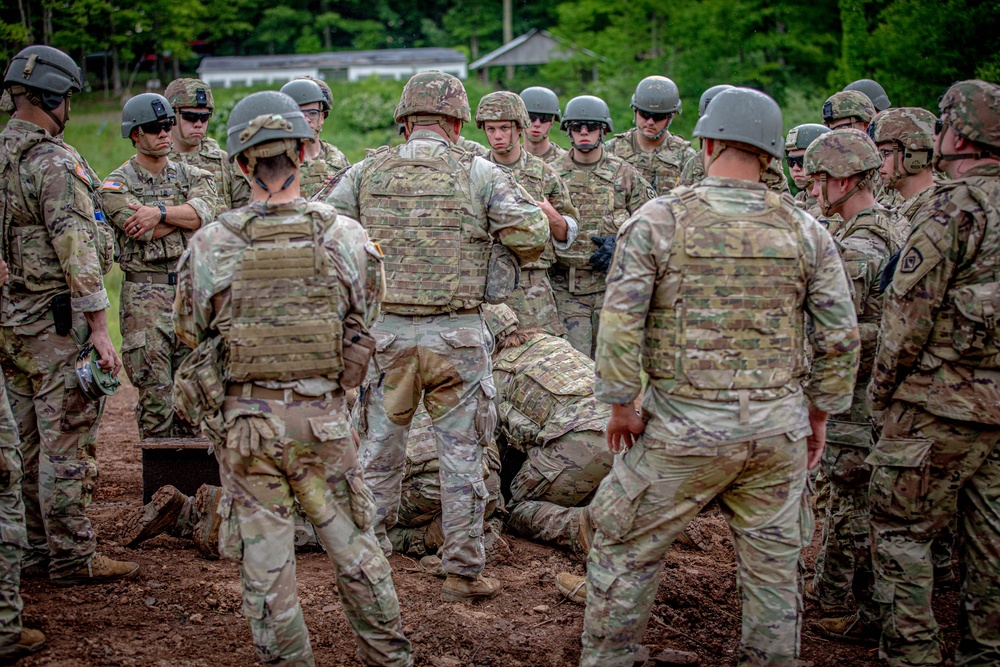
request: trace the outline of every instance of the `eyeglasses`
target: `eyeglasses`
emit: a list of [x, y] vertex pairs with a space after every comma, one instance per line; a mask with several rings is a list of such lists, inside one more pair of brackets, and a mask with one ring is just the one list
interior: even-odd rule
[[795, 157], [786, 156], [786, 161], [790, 169], [791, 168], [795, 167], [804, 168], [804, 155]]
[[202, 122], [207, 123], [212, 116], [212, 112], [201, 112], [181, 111], [180, 114], [181, 118], [188, 122], [195, 123]]
[[582, 132], [585, 128], [588, 132], [595, 133], [603, 128], [603, 124], [595, 121], [576, 121], [570, 123], [568, 127], [571, 132]]
[[668, 119], [671, 114], [667, 113], [654, 113], [645, 111], [640, 109], [636, 111], [642, 119], [648, 120], [652, 120], [655, 122], [660, 122]]
[[552, 122], [554, 118], [554, 114], [534, 113], [529, 112], [528, 116], [531, 123], [533, 123], [537, 121], [543, 124]]
[[890, 160], [894, 153], [895, 153], [895, 149], [891, 148], [889, 149], [879, 149], [879, 152], [882, 157], [883, 161]]
[[146, 123], [140, 125], [139, 128], [144, 134], [151, 135], [157, 135], [163, 132], [169, 132], [174, 124], [174, 119], [171, 118], [163, 121], [154, 121]]
[[318, 120], [323, 112], [321, 110], [313, 109], [303, 110], [303, 113], [307, 119], [312, 120]]

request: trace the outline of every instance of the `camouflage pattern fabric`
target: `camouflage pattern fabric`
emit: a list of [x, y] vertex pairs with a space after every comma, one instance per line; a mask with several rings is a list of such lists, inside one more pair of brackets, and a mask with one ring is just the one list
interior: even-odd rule
[[[800, 318], [809, 313], [813, 324], [807, 335], [814, 354], [807, 385], [793, 375], [775, 400], [758, 400], [748, 394], [738, 400], [720, 392], [715, 400], [674, 395], [676, 383], [667, 369], [652, 367], [643, 398], [645, 431], [634, 446], [617, 460], [598, 490], [590, 509], [598, 530], [588, 559], [587, 600], [580, 665], [627, 665], [642, 636], [654, 596], [662, 558], [673, 540], [711, 498], [718, 498], [733, 532], [743, 604], [743, 629], [738, 659], [740, 665], [793, 665], [797, 659], [801, 604], [797, 568], [804, 537], [800, 510], [806, 479], [807, 402], [829, 413], [844, 412], [850, 404], [857, 367], [859, 339], [848, 284], [834, 241], [815, 220], [781, 197], [782, 219], [794, 221], [797, 256], [801, 261], [805, 291], [795, 308]], [[677, 228], [684, 224], [667, 196], [646, 204], [621, 230], [615, 259], [611, 267], [597, 346], [595, 394], [603, 403], [631, 403], [643, 389], [640, 358], [651, 303], [659, 303], [679, 285], [658, 279], [668, 261]], [[719, 214], [760, 214], [771, 209], [774, 196], [763, 185], [709, 176], [693, 191]]]
[[919, 192], [903, 202], [893, 213], [889, 223], [892, 243], [896, 253], [906, 244], [914, 218], [931, 200], [935, 188], [931, 187]]
[[615, 235], [628, 217], [656, 195], [654, 190], [632, 165], [605, 150], [602, 159], [594, 165], [578, 166], [569, 151], [555, 168], [569, 189], [571, 199], [580, 213], [578, 235], [570, 249], [556, 251], [557, 263], [549, 270], [558, 311], [567, 330], [567, 337], [577, 350], [592, 358], [605, 286], [605, 276], [592, 270], [587, 262], [595, 249], [590, 237]]
[[324, 141], [320, 140], [321, 146], [321, 152], [316, 158], [303, 162], [300, 166], [300, 191], [302, 196], [308, 199], [325, 185], [327, 181], [340, 171], [349, 167], [350, 163], [344, 154], [335, 146]]
[[167, 156], [171, 162], [182, 163], [212, 173], [217, 187], [217, 214], [249, 204], [251, 195], [249, 181], [236, 162], [230, 160], [228, 155], [212, 137], [204, 137], [197, 151], [185, 153], [173, 149]]
[[877, 113], [871, 101], [865, 94], [858, 91], [839, 91], [828, 98], [824, 105], [822, 114], [824, 123], [829, 124], [835, 121], [846, 118], [853, 118], [865, 123], [870, 123]]
[[658, 146], [652, 151], [645, 151], [638, 144], [638, 128], [632, 128], [625, 132], [616, 135], [605, 143], [604, 149], [636, 167], [640, 174], [654, 189], [658, 195], [664, 194], [678, 183], [684, 166], [696, 153], [690, 142], [677, 135], [673, 135], [669, 131], [664, 134]]
[[[704, 166], [704, 156], [703, 151], [699, 150], [687, 160], [679, 177], [677, 185], [692, 186], [705, 178]], [[784, 192], [789, 191], [788, 182], [785, 176], [782, 164], [780, 160], [773, 158], [770, 162], [766, 171], [762, 174], [761, 181], [772, 190], [778, 192]]]
[[4, 385], [0, 382], [0, 647], [16, 642], [19, 638], [22, 627], [21, 612], [23, 608], [23, 601], [20, 595], [20, 580], [22, 553], [27, 544], [25, 521], [25, 510], [21, 492], [23, 466], [17, 427], [8, 402]]
[[491, 153], [490, 149], [475, 141], [460, 135], [455, 145], [474, 155], [476, 155], [485, 159], [490, 159]]
[[[251, 630], [258, 658], [263, 662], [287, 665], [314, 665], [308, 634], [296, 594], [294, 546], [296, 501], [315, 528], [333, 564], [342, 606], [358, 640], [359, 659], [365, 664], [412, 665], [409, 642], [404, 637], [389, 564], [381, 553], [371, 528], [375, 513], [374, 501], [363, 482], [342, 390], [324, 377], [290, 382], [257, 382], [252, 386], [286, 392], [283, 400], [246, 396], [248, 383], [224, 401], [221, 417], [224, 432], [257, 419], [266, 420], [273, 433], [246, 457], [235, 447], [216, 448], [225, 495], [217, 509], [222, 519], [219, 538], [221, 555], [240, 561], [243, 585], [243, 611]], [[176, 334], [191, 346], [212, 335], [230, 336], [232, 317], [229, 291], [248, 242], [221, 222], [208, 225], [197, 232], [179, 265], [178, 294], [174, 305]], [[338, 215], [323, 231], [320, 241], [340, 282], [338, 318], [342, 320], [351, 313], [369, 327], [379, 311], [379, 284], [371, 279], [380, 259], [363, 230], [356, 222]], [[274, 223], [298, 223], [305, 217], [306, 201], [297, 198], [290, 203], [268, 206], [262, 202], [253, 203], [256, 213]]]
[[973, 141], [1000, 148], [1000, 88], [994, 83], [977, 80], [966, 80], [951, 86], [940, 101], [941, 119], [959, 134]]
[[555, 143], [550, 141], [549, 148], [546, 152], [541, 155], [537, 156], [545, 162], [557, 168], [558, 166], [569, 151]]

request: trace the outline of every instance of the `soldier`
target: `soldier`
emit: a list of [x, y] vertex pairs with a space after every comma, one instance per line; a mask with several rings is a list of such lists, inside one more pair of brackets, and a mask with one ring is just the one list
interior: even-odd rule
[[857, 91], [863, 93], [871, 102], [878, 113], [891, 107], [891, 103], [883, 87], [875, 81], [871, 79], [861, 79], [853, 82], [844, 87], [842, 91]]
[[804, 171], [804, 155], [810, 143], [821, 135], [830, 131], [827, 127], [817, 124], [805, 124], [794, 127], [789, 131], [785, 141], [785, 156], [788, 169], [794, 184], [799, 191], [794, 195], [794, 199], [799, 206], [818, 218], [821, 214], [816, 198], [812, 196], [811, 181]]
[[550, 239], [542, 256], [538, 261], [521, 267], [519, 285], [506, 302], [526, 327], [540, 327], [554, 335], [565, 335], [566, 329], [559, 317], [552, 288], [548, 276], [548, 269], [555, 261], [554, 246], [566, 251], [574, 242], [578, 229], [575, 217], [580, 216], [571, 202], [568, 190], [553, 168], [541, 159], [523, 150], [520, 140], [521, 134], [529, 127], [528, 114], [520, 97], [509, 91], [489, 93], [481, 99], [476, 111], [476, 127], [484, 130], [491, 148], [490, 160], [510, 169], [519, 185], [523, 187], [545, 213], [549, 225]]
[[556, 251], [557, 262], [550, 271], [558, 312], [567, 330], [567, 338], [575, 349], [592, 358], [605, 285], [605, 275], [614, 252], [617, 232], [626, 219], [643, 204], [656, 196], [654, 189], [632, 165], [603, 148], [605, 133], [614, 131], [607, 104], [594, 96], [581, 96], [571, 100], [567, 105], [561, 126], [571, 139], [572, 149], [555, 165], [558, 173], [570, 190], [570, 196], [579, 213], [579, 235], [569, 249]]
[[[178, 296], [174, 306], [176, 333], [187, 345], [203, 347], [221, 339], [225, 399], [211, 407], [219, 427], [216, 451], [225, 496], [217, 509], [222, 521], [218, 543], [222, 556], [241, 562], [244, 610], [258, 658], [266, 664], [314, 665], [310, 641], [296, 593], [293, 504], [297, 502], [313, 525], [333, 564], [341, 604], [358, 641], [358, 659], [365, 665], [411, 666], [410, 644], [403, 634], [398, 603], [389, 568], [371, 529], [376, 506], [362, 481], [343, 391], [361, 379], [369, 358], [357, 358], [348, 342], [373, 322], [378, 313], [382, 270], [380, 253], [357, 222], [337, 215], [332, 207], [300, 198], [299, 166], [315, 133], [294, 101], [282, 93], [270, 91], [249, 95], [232, 108], [226, 148], [251, 178], [252, 205], [226, 213], [194, 236], [179, 264]], [[283, 277], [272, 277], [278, 266]]]
[[893, 250], [887, 212], [875, 202], [870, 179], [883, 161], [870, 137], [859, 130], [845, 128], [826, 132], [810, 143], [804, 157], [805, 174], [813, 180], [813, 193], [825, 215], [836, 215], [828, 221], [829, 231], [838, 243], [850, 281], [861, 341], [861, 363], [850, 410], [831, 416], [821, 470], [829, 482], [829, 495], [825, 504], [824, 542], [815, 577], [807, 587], [807, 594], [817, 597], [824, 617], [817, 623], [819, 631], [831, 637], [865, 642], [878, 638], [878, 612], [872, 597], [872, 571], [867, 490], [871, 469], [864, 461], [874, 440], [872, 412], [864, 396], [877, 344], [881, 311], [880, 277]]
[[[595, 396], [612, 406], [607, 430], [609, 447], [620, 455], [589, 506], [597, 528], [588, 562], [581, 666], [621, 667], [629, 664], [646, 627], [666, 550], [699, 510], [716, 497], [732, 530], [744, 609], [738, 665], [797, 665], [799, 616], [798, 559], [804, 541], [798, 515], [808, 466], [817, 465], [823, 449], [826, 414], [843, 412], [849, 405], [857, 363], [858, 334], [846, 277], [833, 239], [812, 217], [795, 207], [790, 198], [770, 191], [758, 181], [770, 159], [782, 156], [781, 110], [771, 98], [752, 89], [734, 88], [719, 93], [693, 131], [705, 142], [707, 179], [693, 189], [680, 188], [644, 206], [620, 231], [620, 250], [611, 266], [598, 343]], [[642, 369], [648, 374], [641, 417], [632, 404], [643, 387]], [[815, 355], [807, 373], [804, 348], [807, 335]], [[768, 322], [767, 337], [760, 336], [762, 321]]]
[[249, 201], [250, 193], [249, 182], [221, 148], [214, 138], [206, 136], [207, 128], [214, 111], [214, 99], [209, 85], [199, 79], [181, 78], [171, 82], [163, 93], [175, 113], [175, 123], [171, 130], [172, 149], [167, 158], [174, 163], [180, 162], [212, 172], [218, 192], [217, 213], [246, 205]]
[[1000, 410], [996, 409], [1000, 374], [1000, 336], [995, 315], [1000, 298], [997, 268], [1000, 263], [1000, 86], [971, 79], [952, 85], [940, 101], [941, 117], [936, 123], [933, 165], [953, 179], [935, 187], [931, 199], [913, 219], [911, 232], [885, 296], [881, 339], [868, 393], [874, 409], [885, 409], [882, 434], [868, 460], [873, 467], [870, 491], [876, 596], [883, 618], [880, 655], [890, 666], [943, 664], [942, 641], [931, 607], [933, 572], [930, 551], [934, 538], [957, 516], [961, 535], [963, 574], [961, 602], [962, 636], [953, 659], [956, 665], [1000, 665], [1000, 567]]
[[[483, 444], [491, 437], [496, 417], [490, 358], [492, 339], [478, 308], [485, 300], [502, 301], [514, 287], [512, 260], [530, 264], [540, 258], [549, 234], [545, 216], [507, 170], [454, 146], [463, 124], [472, 120], [467, 95], [459, 79], [437, 71], [416, 74], [406, 83], [394, 118], [406, 125], [406, 144], [381, 148], [347, 171], [329, 198], [342, 214], [359, 219], [386, 254], [388, 282], [384, 313], [374, 333], [378, 341], [377, 366], [383, 374], [361, 398], [367, 423], [360, 433], [366, 483], [371, 487], [380, 507], [375, 529], [386, 552], [392, 551], [384, 532], [397, 522], [407, 432], [418, 403], [422, 401], [432, 419], [440, 468], [444, 542], [442, 564], [447, 575], [442, 591], [443, 600], [480, 599], [496, 595], [501, 583], [481, 575], [484, 566], [483, 519], [487, 496], [482, 467]], [[516, 258], [503, 256], [501, 244]]]
[[838, 92], [828, 98], [824, 104], [822, 112], [823, 124], [830, 129], [852, 128], [865, 132], [876, 113], [875, 107], [865, 94], [855, 90]]
[[23, 498], [28, 540], [21, 564], [25, 576], [48, 575], [55, 584], [64, 585], [107, 582], [134, 576], [140, 567], [135, 563], [116, 561], [96, 552], [96, 538], [86, 511], [97, 479], [96, 438], [103, 402], [87, 396], [72, 378], [77, 357], [87, 345], [95, 346], [103, 369], [116, 375], [122, 365], [107, 331], [106, 312], [110, 305], [101, 277], [112, 265], [112, 243], [110, 231], [94, 211], [96, 176], [60, 138], [70, 114], [70, 96], [84, 85], [80, 70], [69, 55], [48, 46], [29, 46], [13, 58], [4, 76], [4, 88], [11, 93], [17, 116], [6, 124], [0, 156], [0, 186], [5, 204], [2, 223], [3, 254], [9, 261], [10, 278], [4, 289], [0, 317], [0, 352], [11, 408], [21, 436], [20, 449], [24, 464]]
[[549, 140], [549, 135], [552, 125], [560, 121], [561, 113], [559, 101], [555, 93], [547, 88], [535, 86], [524, 89], [520, 95], [528, 113], [530, 124], [525, 133], [526, 142], [523, 149], [555, 167], [568, 152], [563, 148]]
[[635, 127], [607, 141], [606, 149], [635, 167], [658, 194], [664, 194], [678, 183], [683, 167], [696, 152], [688, 141], [667, 131], [671, 123], [682, 107], [677, 86], [669, 78], [661, 76], [651, 76], [640, 81], [631, 99]]
[[170, 132], [175, 123], [175, 113], [163, 96], [151, 92], [132, 97], [123, 107], [121, 130], [122, 138], [130, 139], [137, 153], [107, 177], [100, 189], [108, 219], [118, 228], [119, 263], [124, 273], [120, 305], [123, 362], [131, 382], [139, 391], [136, 416], [140, 438], [191, 437], [197, 433], [174, 415], [172, 393], [174, 373], [191, 351], [175, 337], [171, 321], [171, 310], [176, 288], [176, 264], [196, 229], [215, 219], [217, 196], [214, 178], [210, 172], [167, 159], [171, 149]]
[[336, 173], [350, 166], [348, 159], [337, 147], [322, 140], [321, 135], [325, 121], [329, 116], [332, 105], [332, 94], [328, 94], [315, 80], [303, 78], [290, 81], [281, 88], [281, 92], [293, 98], [302, 110], [314, 133], [314, 141], [306, 143], [306, 157], [300, 168], [300, 185], [302, 196], [308, 199], [316, 192]]

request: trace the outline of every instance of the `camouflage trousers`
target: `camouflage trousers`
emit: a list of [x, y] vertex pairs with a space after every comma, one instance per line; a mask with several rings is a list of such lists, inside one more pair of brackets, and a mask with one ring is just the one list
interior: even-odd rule
[[54, 578], [72, 573], [86, 564], [96, 550], [96, 539], [91, 522], [86, 513], [97, 480], [96, 443], [103, 402], [89, 399], [82, 393], [75, 375], [76, 356], [89, 339], [90, 329], [82, 313], [74, 313], [72, 330], [66, 337], [56, 334], [53, 319], [45, 318], [21, 327], [0, 328], [0, 352], [10, 406], [20, 435], [24, 474], [21, 485], [28, 543], [22, 559], [22, 567], [48, 567], [50, 576]]
[[0, 384], [0, 647], [18, 641], [22, 629], [21, 614], [23, 603], [20, 593], [20, 576], [22, 551], [27, 545], [24, 506], [21, 495], [22, 461], [16, 424], [8, 402], [3, 384]]
[[413, 417], [421, 400], [431, 418], [440, 473], [440, 488], [444, 543], [441, 554], [445, 572], [474, 578], [482, 572], [485, 563], [483, 523], [489, 494], [483, 476], [482, 454], [493, 433], [496, 419], [490, 350], [494, 342], [479, 312], [435, 316], [412, 316], [384, 315], [372, 332], [379, 343], [370, 383], [364, 393], [359, 422], [361, 442], [360, 456], [366, 482], [374, 493], [378, 506], [376, 531], [384, 550], [392, 550], [385, 531], [397, 524], [405, 465], [407, 437]]
[[883, 626], [880, 654], [892, 667], [942, 664], [942, 646], [932, 608], [933, 574], [932, 544], [957, 514], [964, 574], [961, 602], [963, 636], [956, 650], [955, 665], [981, 667], [1000, 664], [1000, 534], [1000, 427], [939, 417], [914, 404], [896, 401], [886, 411], [882, 435], [868, 460], [873, 466], [870, 491], [872, 535], [875, 559], [875, 600], [880, 604]]
[[519, 327], [524, 329], [539, 327], [551, 335], [560, 336], [566, 335], [566, 328], [560, 318], [547, 269], [522, 269], [518, 288], [511, 295], [505, 303], [518, 315]]
[[121, 353], [123, 364], [131, 382], [139, 390], [139, 400], [135, 409], [140, 438], [188, 437], [200, 437], [199, 430], [174, 415], [172, 390], [174, 373], [192, 350], [179, 341], [174, 333], [172, 311], [175, 286], [124, 281], [122, 285], [120, 307], [122, 342]]
[[218, 509], [221, 519], [219, 545], [221, 556], [241, 562], [244, 615], [249, 625], [258, 658], [264, 663], [288, 667], [314, 664], [310, 640], [296, 591], [296, 561], [294, 547], [295, 501], [314, 527], [331, 561], [342, 608], [358, 640], [358, 657], [364, 665], [411, 666], [410, 644], [402, 632], [399, 605], [388, 564], [370, 528], [375, 514], [374, 502], [363, 481], [342, 395], [306, 401], [282, 401], [227, 397], [223, 409], [227, 430], [245, 416], [266, 417], [277, 437], [262, 441], [257, 452], [244, 458], [236, 448], [216, 448], [224, 494]]
[[580, 521], [586, 519], [584, 509], [603, 478], [610, 472], [614, 458], [606, 443], [606, 436], [603, 431], [585, 430], [568, 432], [541, 447], [534, 447], [529, 450], [527, 459], [511, 482], [508, 526], [513, 532], [534, 540], [552, 543], [583, 556], [579, 548]]
[[552, 287], [559, 315], [566, 329], [566, 338], [576, 350], [593, 359], [599, 325], [600, 314], [603, 304], [604, 292], [582, 295], [572, 294], [568, 288], [568, 277], [554, 272], [551, 276]]
[[587, 602], [582, 640], [581, 667], [629, 667], [643, 637], [659, 582], [663, 558], [675, 538], [710, 500], [716, 498], [732, 531], [742, 602], [742, 632], [737, 663], [742, 666], [793, 666], [798, 664], [801, 599], [799, 589], [798, 562], [803, 542], [801, 505], [806, 479], [806, 442], [783, 435], [743, 443], [719, 445], [714, 455], [678, 455], [680, 449], [644, 436], [627, 452], [616, 460], [610, 474], [603, 480], [590, 506], [597, 530], [587, 564]]

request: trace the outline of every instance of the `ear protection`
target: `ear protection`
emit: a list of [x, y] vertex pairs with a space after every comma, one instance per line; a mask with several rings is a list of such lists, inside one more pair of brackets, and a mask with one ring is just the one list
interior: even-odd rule
[[899, 142], [895, 142], [897, 152], [900, 156], [900, 162], [903, 169], [909, 174], [917, 174], [924, 170], [931, 162], [933, 150], [915, 150], [907, 148]]

